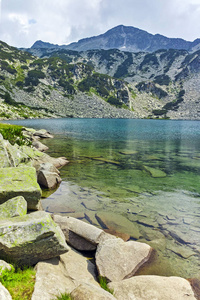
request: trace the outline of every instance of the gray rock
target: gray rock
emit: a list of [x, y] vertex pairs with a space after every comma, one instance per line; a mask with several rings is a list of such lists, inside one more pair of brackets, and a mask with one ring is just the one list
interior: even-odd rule
[[39, 169], [37, 173], [37, 180], [40, 185], [48, 189], [53, 189], [62, 181], [60, 175], [59, 177], [59, 172], [56, 168], [52, 163], [45, 163], [41, 164]]
[[41, 143], [41, 142], [35, 139], [34, 139], [32, 143], [32, 146], [38, 150], [39, 151], [44, 152], [48, 150], [49, 148], [45, 145]]
[[12, 300], [12, 298], [10, 294], [6, 288], [0, 283], [0, 299], [5, 300]]
[[9, 264], [6, 262], [2, 260], [0, 260], [0, 276], [2, 273], [2, 271], [6, 270], [10, 271], [15, 268], [10, 264]]
[[125, 242], [119, 238], [114, 239], [109, 239], [104, 241], [98, 245], [95, 257], [96, 259], [96, 263], [99, 275], [103, 277], [106, 277], [108, 281], [119, 281], [129, 277], [133, 276], [140, 266], [141, 266], [150, 258], [152, 248], [148, 245], [144, 243], [134, 242], [136, 241], [131, 241]]
[[27, 203], [23, 196], [19, 196], [14, 198], [13, 198], [7, 201], [1, 205], [0, 206], [0, 218], [11, 218], [13, 217], [26, 215], [27, 211]]
[[8, 219], [4, 219], [0, 221], [0, 254], [2, 257], [5, 256], [21, 264], [25, 264], [32, 265], [37, 263], [38, 261], [58, 256], [68, 251], [69, 249], [65, 241], [64, 235], [59, 227], [53, 221], [50, 214], [41, 211], [32, 213], [25, 216], [12, 218]]
[[52, 136], [48, 131], [44, 129], [39, 129], [41, 130], [38, 130], [33, 133], [33, 136], [37, 136], [41, 138], [53, 138], [53, 134]]
[[72, 298], [74, 300], [112, 300], [116, 299], [113, 295], [101, 288], [90, 284], [81, 284], [76, 288], [74, 289], [70, 295]]
[[54, 215], [53, 218], [56, 223], [59, 224], [65, 235], [66, 241], [75, 248], [79, 250], [95, 250], [98, 243], [101, 235], [105, 233], [100, 229], [92, 225], [88, 224], [83, 221], [70, 217], [65, 217], [58, 215]]
[[183, 278], [177, 277], [171, 277], [151, 276], [145, 275], [147, 276], [137, 276], [118, 282], [112, 282], [108, 284], [109, 288], [114, 289], [114, 295], [117, 299], [132, 300], [132, 299], [137, 300], [148, 300], [152, 299], [159, 300], [185, 300], [183, 299], [192, 300], [196, 300], [194, 293], [189, 282]]
[[68, 252], [60, 256], [60, 259], [56, 258], [41, 262], [36, 265], [36, 281], [33, 294], [32, 296], [32, 300], [51, 300], [62, 293], [70, 293], [78, 286], [82, 283], [89, 283], [95, 286], [99, 286], [96, 281], [95, 274], [95, 266], [85, 257], [71, 249]]
[[17, 196], [23, 196], [27, 202], [27, 206], [28, 210], [36, 210], [40, 209], [41, 190], [37, 182], [36, 172], [33, 167], [19, 167], [15, 168], [12, 167], [8, 168], [1, 168], [0, 171], [0, 205], [8, 200]]

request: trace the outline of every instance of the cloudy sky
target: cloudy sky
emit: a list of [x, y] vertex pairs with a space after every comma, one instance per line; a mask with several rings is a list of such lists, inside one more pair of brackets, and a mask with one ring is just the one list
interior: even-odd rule
[[197, 38], [200, 38], [200, 0], [0, 0], [0, 40], [17, 47], [30, 47], [36, 40], [40, 40], [56, 44], [68, 44], [79, 39], [96, 35], [103, 33], [117, 25], [124, 24], [122, 25], [133, 26], [145, 30], [153, 34], [159, 33], [168, 37], [178, 37], [192, 41]]

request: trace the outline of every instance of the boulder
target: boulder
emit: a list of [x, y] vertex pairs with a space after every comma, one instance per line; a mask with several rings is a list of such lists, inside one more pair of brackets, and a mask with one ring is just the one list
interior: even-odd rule
[[147, 166], [143, 166], [144, 170], [148, 172], [153, 178], [162, 178], [167, 176], [167, 174], [163, 171], [159, 169], [154, 168]]
[[53, 215], [53, 218], [56, 223], [60, 226], [64, 233], [67, 242], [72, 246], [78, 250], [87, 251], [95, 250], [97, 245], [99, 242], [100, 236], [105, 233], [100, 229], [92, 225], [88, 224], [83, 221], [76, 219], [72, 217], [66, 217], [58, 215]]
[[59, 177], [59, 172], [53, 164], [49, 163], [45, 163], [41, 164], [39, 169], [37, 173], [37, 180], [40, 185], [48, 189], [54, 189], [62, 181], [60, 175]]
[[60, 294], [65, 292], [70, 293], [78, 286], [82, 283], [88, 283], [94, 286], [99, 286], [96, 280], [95, 273], [95, 265], [89, 260], [85, 257], [75, 251], [71, 249], [68, 252], [60, 256], [60, 259], [56, 258], [41, 262], [36, 265], [36, 281], [33, 294], [32, 296], [32, 300], [37, 300], [42, 299], [47, 300], [51, 300]]
[[99, 275], [106, 278], [109, 281], [119, 281], [129, 277], [133, 276], [140, 266], [147, 262], [151, 254], [152, 250], [150, 246], [146, 244], [133, 241], [124, 242], [121, 238], [117, 238], [115, 239], [105, 240], [98, 245], [95, 257], [96, 259], [96, 263]]
[[74, 300], [112, 300], [116, 299], [113, 295], [101, 288], [90, 284], [88, 284], [84, 283], [86, 284], [81, 284], [76, 288], [74, 289], [70, 295], [72, 298]]
[[12, 298], [10, 294], [6, 288], [0, 283], [0, 299], [5, 300], [12, 300]]
[[0, 260], [0, 275], [3, 273], [1, 272], [5, 270], [12, 271], [10, 270], [14, 269], [14, 267], [6, 262], [2, 260]]
[[1, 139], [0, 140], [0, 167], [3, 168], [10, 167], [14, 167], [18, 166], [21, 162], [27, 162], [29, 158], [15, 146], [12, 146], [7, 140]]
[[48, 131], [44, 129], [41, 129], [33, 132], [33, 136], [37, 136], [41, 138], [53, 138], [53, 134], [52, 136]]
[[0, 205], [8, 200], [17, 196], [23, 196], [27, 202], [27, 206], [28, 210], [36, 210], [40, 209], [41, 190], [37, 182], [36, 172], [33, 167], [19, 167], [15, 168], [12, 167], [8, 168], [1, 168], [0, 171]]
[[9, 258], [14, 261], [18, 262], [20, 264], [24, 264], [33, 265], [42, 260], [47, 259], [58, 256], [68, 251], [69, 249], [65, 241], [64, 235], [58, 225], [54, 223], [51, 217], [48, 213], [42, 211], [38, 211], [24, 216], [7, 219], [0, 220], [0, 256]]
[[26, 215], [27, 211], [27, 203], [23, 196], [19, 196], [14, 198], [13, 198], [0, 205], [0, 219], [3, 218], [11, 218], [13, 217]]
[[35, 139], [34, 139], [32, 143], [32, 146], [38, 150], [39, 151], [44, 152], [48, 150], [49, 148], [45, 145], [41, 143], [41, 142]]
[[184, 300], [184, 299], [191, 300], [196, 300], [194, 293], [189, 282], [185, 279], [178, 277], [166, 277], [150, 275], [143, 276], [136, 276], [122, 281], [116, 282], [112, 282], [108, 284], [109, 288], [114, 289], [114, 296], [118, 299], [122, 300], [123, 299], [130, 300], [134, 299], [135, 300], [148, 300], [152, 299], [159, 300], [179, 300], [177, 299]]

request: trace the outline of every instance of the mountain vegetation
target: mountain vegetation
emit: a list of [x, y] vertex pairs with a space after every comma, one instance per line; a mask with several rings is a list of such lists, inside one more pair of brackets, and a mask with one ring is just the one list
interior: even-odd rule
[[[65, 46], [54, 45], [40, 41], [35, 43], [30, 49], [19, 50], [4, 43], [0, 42], [0, 118], [55, 117], [81, 117], [114, 118], [118, 117], [127, 118], [160, 118], [183, 119], [200, 119], [200, 99], [199, 95], [200, 75], [200, 50], [195, 51], [198, 47], [199, 40], [190, 43], [180, 39], [169, 39], [158, 35], [154, 36], [133, 27], [117, 26], [101, 36], [101, 43], [110, 47], [117, 49], [94, 49], [83, 51], [68, 50]], [[122, 35], [126, 51], [128, 43], [138, 49], [137, 42], [141, 45], [151, 42], [154, 48], [145, 46], [146, 51], [133, 52], [121, 51], [117, 41], [122, 44]], [[90, 47], [94, 47], [93, 40], [98, 44], [99, 36], [82, 40], [82, 44], [90, 41]], [[166, 49], [159, 48], [164, 44]], [[152, 52], [153, 48], [158, 50]]]

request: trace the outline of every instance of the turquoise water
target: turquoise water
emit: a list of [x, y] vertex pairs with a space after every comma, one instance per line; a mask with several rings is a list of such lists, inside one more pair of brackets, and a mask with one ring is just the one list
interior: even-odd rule
[[53, 156], [66, 156], [71, 163], [60, 170], [63, 181], [59, 188], [42, 202], [45, 210], [75, 216], [100, 227], [102, 226], [110, 230], [129, 234], [132, 239], [150, 244], [156, 251], [153, 262], [141, 270], [141, 274], [177, 275], [187, 278], [196, 277], [200, 278], [200, 260], [199, 256], [200, 242], [200, 121], [140, 120], [111, 119], [55, 119], [51, 120], [28, 120], [13, 122], [35, 128], [45, 128], [54, 133], [55, 138], [42, 141], [50, 147], [49, 154]]

